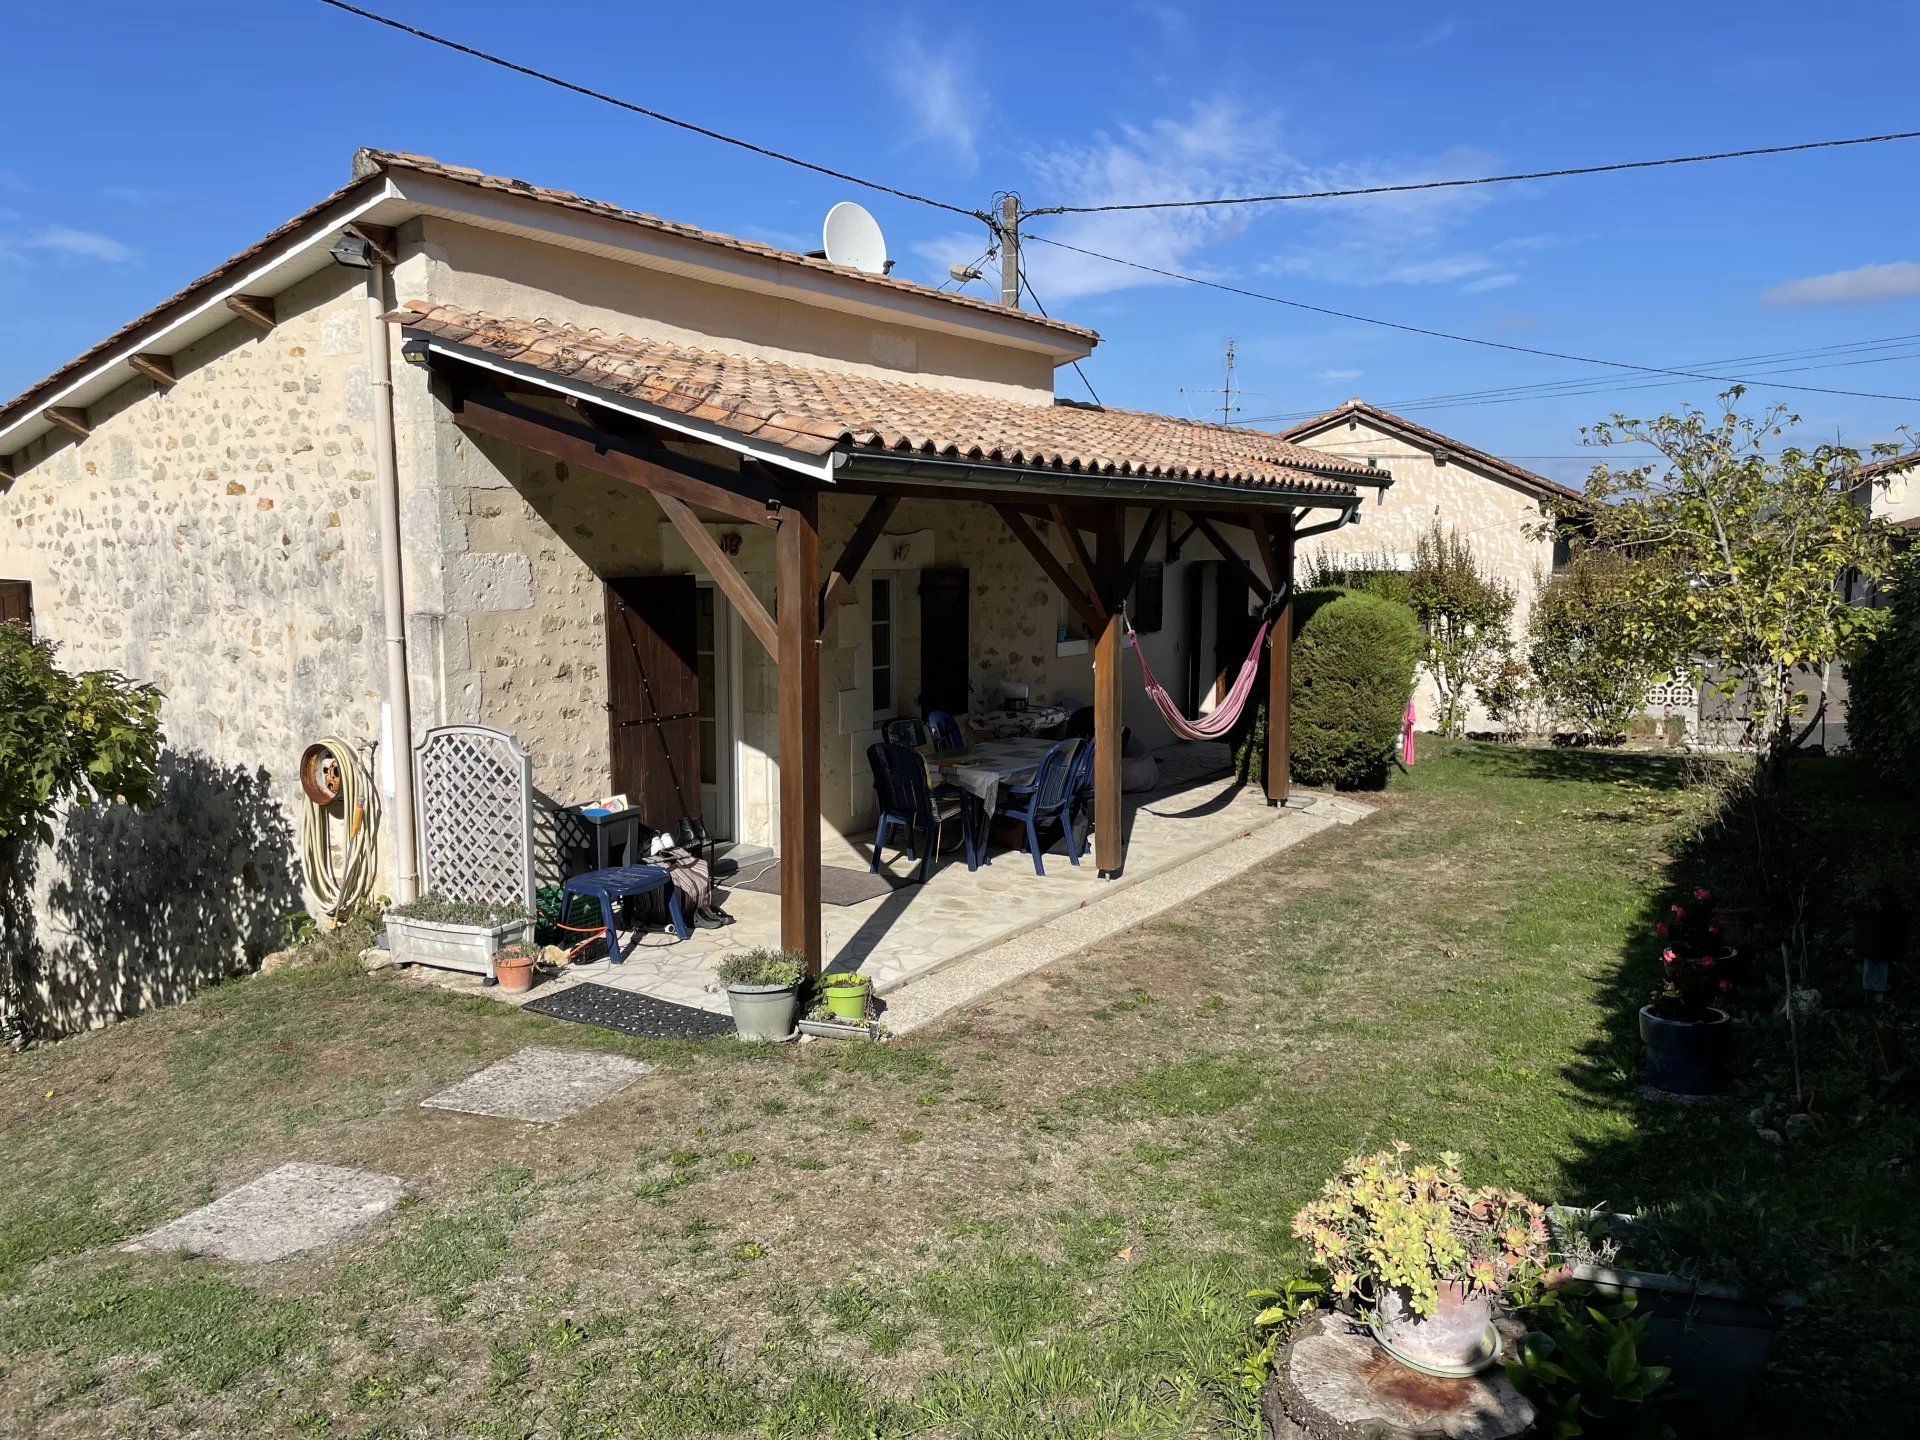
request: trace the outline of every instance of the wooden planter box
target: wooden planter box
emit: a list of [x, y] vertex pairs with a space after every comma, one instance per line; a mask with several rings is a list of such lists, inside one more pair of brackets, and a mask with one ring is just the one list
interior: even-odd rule
[[531, 943], [534, 926], [532, 919], [510, 921], [494, 926], [437, 922], [389, 914], [385, 921], [391, 957], [395, 965], [419, 965], [463, 971], [493, 978], [493, 956], [501, 949], [516, 942]]
[[[1644, 1358], [1671, 1367], [1675, 1386], [1692, 1395], [1683, 1405], [1688, 1423], [1679, 1425], [1682, 1433], [1730, 1433], [1740, 1424], [1751, 1391], [1763, 1370], [1773, 1337], [1790, 1311], [1804, 1303], [1796, 1294], [1760, 1297], [1727, 1285], [1680, 1276], [1579, 1263], [1571, 1267], [1572, 1278], [1592, 1284], [1598, 1293], [1611, 1298], [1631, 1289], [1639, 1299], [1636, 1313], [1648, 1319]], [[1605, 1214], [1613, 1238], [1628, 1250], [1640, 1224], [1632, 1214]], [[1595, 1212], [1557, 1206], [1549, 1212], [1549, 1227], [1560, 1237], [1555, 1212], [1585, 1220]]]

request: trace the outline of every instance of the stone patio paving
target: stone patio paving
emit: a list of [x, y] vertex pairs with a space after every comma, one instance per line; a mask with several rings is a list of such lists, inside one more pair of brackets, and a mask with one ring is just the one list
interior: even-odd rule
[[[1281, 820], [1288, 812], [1268, 806], [1257, 787], [1236, 785], [1228, 774], [1228, 747], [1218, 744], [1177, 744], [1156, 752], [1162, 781], [1154, 790], [1125, 797], [1129, 830], [1123, 875], [1117, 881], [1098, 880], [1091, 848], [1078, 867], [1070, 864], [1061, 841], [1046, 856], [1046, 875], [1038, 876], [1025, 852], [995, 848], [989, 864], [970, 874], [957, 850], [942, 857], [926, 885], [905, 885], [886, 896], [851, 907], [823, 906], [823, 937], [828, 969], [857, 969], [871, 976], [880, 995], [1061, 916], [1097, 903], [1137, 883]], [[728, 1001], [713, 972], [727, 954], [758, 946], [778, 946], [779, 896], [728, 888], [722, 880], [723, 904], [737, 922], [721, 930], [697, 930], [687, 942], [659, 929], [624, 936], [625, 964], [603, 960], [568, 967], [520, 997], [482, 989], [474, 976], [432, 971], [422, 979], [517, 1003], [588, 981], [722, 1013]], [[827, 837], [822, 863], [865, 871], [869, 863], [868, 837]], [[912, 874], [915, 863], [891, 852], [882, 869], [900, 880]]]

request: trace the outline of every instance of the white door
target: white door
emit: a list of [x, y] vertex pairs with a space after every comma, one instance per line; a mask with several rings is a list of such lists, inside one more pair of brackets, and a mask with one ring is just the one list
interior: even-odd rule
[[696, 658], [699, 701], [700, 777], [702, 816], [711, 837], [727, 841], [734, 837], [734, 778], [736, 767], [732, 710], [733, 615], [727, 600], [710, 584], [702, 583], [697, 592]]

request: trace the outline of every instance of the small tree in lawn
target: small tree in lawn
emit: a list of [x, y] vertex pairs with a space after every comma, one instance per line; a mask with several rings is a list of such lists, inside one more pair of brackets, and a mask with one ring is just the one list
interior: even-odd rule
[[[1767, 449], [1800, 421], [1780, 406], [1747, 416], [1736, 408], [1745, 390], [1737, 385], [1722, 393], [1717, 417], [1692, 407], [1648, 421], [1620, 416], [1582, 432], [1587, 444], [1636, 444], [1653, 448], [1661, 459], [1628, 467], [1597, 465], [1587, 484], [1592, 545], [1625, 551], [1636, 559], [1630, 591], [1634, 604], [1674, 654], [1706, 656], [1724, 666], [1746, 697], [1747, 717], [1764, 771], [1775, 768], [1794, 745], [1796, 670], [1822, 670], [1871, 636], [1878, 613], [1849, 603], [1842, 581], [1849, 573], [1868, 582], [1885, 575], [1891, 553], [1888, 526], [1870, 516], [1858, 451], [1840, 444], [1790, 445], [1771, 457]], [[1897, 447], [1878, 446], [1873, 454], [1892, 454]]]
[[[0, 624], [0, 873], [8, 892], [0, 921], [17, 926], [21, 917], [8, 911], [26, 900], [16, 892], [27, 847], [53, 840], [52, 818], [64, 804], [122, 801], [141, 808], [154, 800], [162, 735], [159, 720], [161, 692], [111, 671], [65, 672], [55, 662], [53, 648], [14, 624]], [[0, 1034], [17, 1044], [26, 1039], [16, 970], [17, 936], [0, 947]]]
[[1463, 734], [1470, 695], [1494, 685], [1503, 672], [1512, 645], [1507, 626], [1517, 599], [1511, 589], [1496, 578], [1481, 573], [1470, 541], [1454, 529], [1443, 530], [1437, 521], [1417, 538], [1413, 567], [1407, 574], [1407, 600], [1425, 632], [1424, 664], [1435, 681], [1439, 701], [1438, 726], [1444, 735]]
[[1562, 570], [1542, 582], [1529, 618], [1527, 665], [1554, 720], [1603, 743], [1618, 743], [1644, 708], [1648, 687], [1685, 657], [1675, 654], [1660, 626], [1641, 608], [1637, 562], [1620, 551], [1584, 549]]

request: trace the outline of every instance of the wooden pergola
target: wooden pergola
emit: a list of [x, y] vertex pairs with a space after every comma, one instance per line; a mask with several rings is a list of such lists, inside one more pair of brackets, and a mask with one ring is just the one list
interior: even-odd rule
[[[1183, 522], [1206, 539], [1271, 611], [1266, 797], [1277, 805], [1288, 797], [1291, 608], [1296, 540], [1348, 523], [1359, 501], [1352, 489], [1324, 484], [1244, 484], [1107, 474], [853, 449], [829, 469], [814, 459], [801, 469], [748, 455], [734, 469], [693, 458], [668, 444], [688, 437], [614, 404], [495, 366], [455, 345], [410, 339], [402, 350], [408, 360], [432, 367], [459, 427], [647, 490], [778, 668], [779, 853], [782, 946], [802, 953], [812, 974], [821, 970], [820, 648], [826, 625], [853, 585], [899, 502], [911, 498], [991, 507], [1093, 636], [1094, 856], [1101, 877], [1115, 877], [1123, 867], [1122, 744], [1123, 604], [1162, 527]], [[772, 615], [701, 519], [701, 513], [775, 531], [776, 605]], [[818, 509], [823, 493], [865, 497], [866, 512], [823, 573]], [[1247, 537], [1257, 563], [1249, 563], [1228, 532]], [[1125, 539], [1135, 511], [1144, 517], [1130, 546]], [[1313, 510], [1333, 512], [1325, 521], [1306, 523]]]

